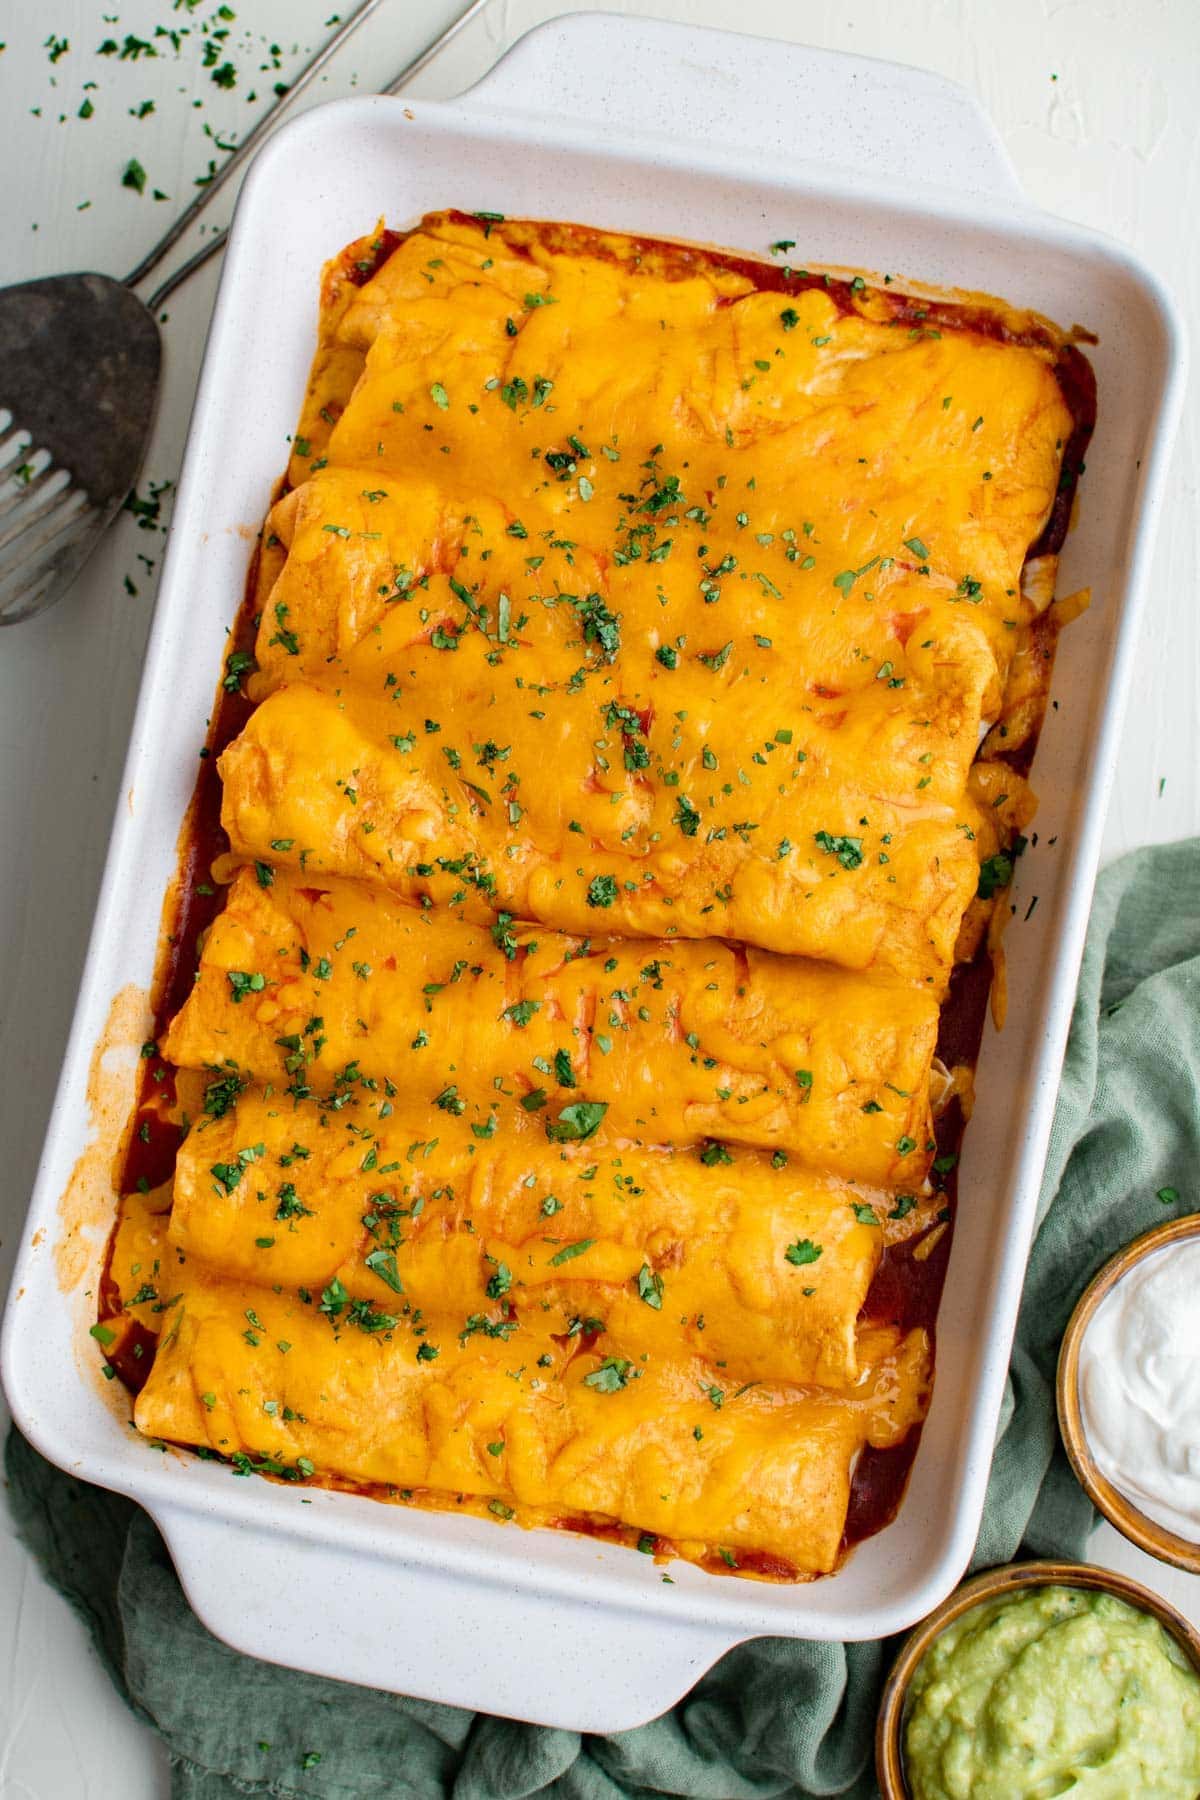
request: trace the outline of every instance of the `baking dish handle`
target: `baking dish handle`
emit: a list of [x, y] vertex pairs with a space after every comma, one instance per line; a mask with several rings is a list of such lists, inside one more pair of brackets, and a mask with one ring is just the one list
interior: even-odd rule
[[1019, 180], [991, 120], [969, 90], [938, 74], [857, 55], [664, 21], [581, 11], [551, 20], [527, 32], [456, 104], [589, 123], [607, 138], [647, 134], [786, 158], [791, 173], [804, 163], [887, 180], [891, 188], [937, 186], [1023, 203]]
[[[518, 1584], [406, 1562], [357, 1542], [343, 1546], [266, 1523], [240, 1522], [161, 1504], [154, 1510], [188, 1600], [204, 1626], [243, 1654], [386, 1690], [578, 1731], [613, 1732], [645, 1722], [678, 1700], [733, 1642], [730, 1632], [688, 1625], [672, 1617], [671, 1588], [647, 1559], [644, 1573], [663, 1603], [653, 1615], [589, 1601], [585, 1590], [552, 1597], [519, 1591]], [[330, 1618], [336, 1618], [336, 1655], [330, 1655]], [[314, 1516], [329, 1497], [313, 1493]]]

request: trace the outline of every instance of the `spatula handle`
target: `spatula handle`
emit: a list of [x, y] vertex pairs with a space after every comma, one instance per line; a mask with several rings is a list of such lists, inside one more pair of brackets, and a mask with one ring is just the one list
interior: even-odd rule
[[[353, 30], [382, 0], [364, 0], [364, 4], [336, 33], [292, 85], [287, 95], [260, 119], [253, 130], [156, 247], [126, 279], [126, 286], [133, 286], [161, 260], [274, 123], [282, 105], [306, 87]], [[474, 0], [431, 45], [401, 69], [382, 92], [394, 95], [427, 66], [492, 0]], [[221, 228], [150, 295], [146, 305], [153, 314], [168, 296], [225, 245], [229, 228]]]
[[[246, 159], [276, 121], [281, 111], [309, 86], [357, 28], [383, 4], [383, 0], [361, 0], [359, 4], [303, 68], [288, 88], [258, 120], [240, 144], [214, 173], [191, 204], [180, 214], [162, 237], [125, 279], [124, 285], [133, 288], [158, 265]], [[193, 259], [179, 272], [173, 285], [218, 246], [214, 239], [202, 256]], [[162, 294], [152, 298], [151, 309]]]

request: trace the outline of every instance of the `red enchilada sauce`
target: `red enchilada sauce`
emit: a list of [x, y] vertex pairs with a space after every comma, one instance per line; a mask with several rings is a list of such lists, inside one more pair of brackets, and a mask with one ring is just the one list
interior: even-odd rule
[[[170, 1181], [182, 1133], [170, 1112], [175, 1099], [175, 1069], [160, 1056], [157, 1043], [192, 988], [203, 934], [223, 907], [225, 891], [211, 880], [211, 865], [230, 848], [220, 820], [221, 790], [216, 761], [255, 710], [242, 691], [240, 673], [254, 668], [259, 548], [255, 548], [245, 593], [229, 639], [225, 670], [180, 844], [178, 879], [164, 910], [164, 927], [153, 991], [153, 1037], [144, 1047], [137, 1102], [116, 1172], [118, 1193], [148, 1192]], [[1020, 333], [987, 306], [921, 299], [883, 288], [726, 253], [666, 244], [664, 277], [683, 280], [703, 265], [745, 277], [760, 289], [786, 295], [820, 287], [843, 314], [883, 304], [893, 324], [912, 333], [964, 329], [1002, 341], [1053, 347], [1059, 339], [1033, 319]], [[937, 1119], [933, 1183], [943, 1202], [930, 1227], [902, 1242], [886, 1246], [863, 1309], [862, 1319], [933, 1333], [951, 1247], [957, 1188], [957, 1158], [966, 1120], [957, 1096]], [[1055, 553], [1062, 547], [1096, 416], [1095, 379], [1087, 359], [1071, 344], [1059, 347], [1055, 371], [1073, 420], [1051, 516], [1028, 558]], [[842, 1554], [889, 1523], [900, 1505], [920, 1439], [919, 1424], [896, 1447], [864, 1449], [854, 1470]], [[975, 1066], [993, 973], [987, 947], [955, 970], [941, 1014], [937, 1053], [945, 1067]], [[139, 1322], [122, 1315], [119, 1294], [109, 1271], [112, 1240], [100, 1288], [99, 1319], [115, 1330], [105, 1356], [116, 1375], [135, 1393], [145, 1384], [157, 1341]], [[606, 1520], [564, 1514], [555, 1525], [664, 1557], [673, 1553], [669, 1540]], [[773, 1580], [794, 1581], [798, 1573], [786, 1559], [762, 1551], [712, 1552], [703, 1567]], [[343, 261], [344, 274], [356, 286], [369, 281], [405, 236], [386, 229], [371, 242], [371, 255]], [[584, 245], [590, 255], [613, 255], [598, 234], [582, 227], [545, 226], [548, 240]], [[1001, 759], [1025, 774], [1036, 747], [1036, 731]], [[1055, 632], [1047, 626], [1039, 639], [1038, 621], [1030, 633], [1050, 675]], [[367, 1489], [374, 1497], [421, 1503], [420, 1490]], [[485, 236], [496, 214], [450, 215], [484, 224]], [[663, 242], [636, 238], [635, 242], [663, 258]], [[352, 1485], [335, 1478], [327, 1484], [344, 1490]]]

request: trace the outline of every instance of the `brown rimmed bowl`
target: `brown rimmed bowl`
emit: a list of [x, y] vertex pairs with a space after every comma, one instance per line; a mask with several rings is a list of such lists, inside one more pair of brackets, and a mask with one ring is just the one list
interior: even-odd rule
[[1065, 1561], [1039, 1560], [1000, 1566], [970, 1579], [913, 1630], [900, 1651], [882, 1692], [876, 1727], [876, 1772], [882, 1800], [912, 1800], [903, 1765], [903, 1735], [911, 1682], [917, 1666], [941, 1631], [981, 1602], [1040, 1586], [1064, 1586], [1108, 1592], [1158, 1619], [1200, 1674], [1200, 1633], [1168, 1603], [1128, 1576], [1088, 1564]]
[[1145, 1258], [1175, 1243], [1200, 1238], [1200, 1213], [1164, 1223], [1136, 1238], [1104, 1264], [1077, 1302], [1062, 1340], [1057, 1370], [1056, 1393], [1060, 1433], [1075, 1475], [1093, 1504], [1125, 1538], [1153, 1557], [1192, 1573], [1200, 1573], [1200, 1543], [1184, 1539], [1151, 1519], [1114, 1487], [1097, 1466], [1085, 1433], [1079, 1396], [1079, 1359], [1084, 1335], [1100, 1304], [1120, 1280]]

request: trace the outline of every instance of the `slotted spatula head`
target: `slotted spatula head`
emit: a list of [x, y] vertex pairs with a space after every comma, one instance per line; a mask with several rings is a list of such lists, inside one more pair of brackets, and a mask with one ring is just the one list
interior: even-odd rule
[[81, 568], [136, 480], [153, 420], [162, 358], [158, 326], [142, 301], [117, 280], [91, 273], [43, 278], [0, 290], [0, 625], [25, 618], [58, 600]]

